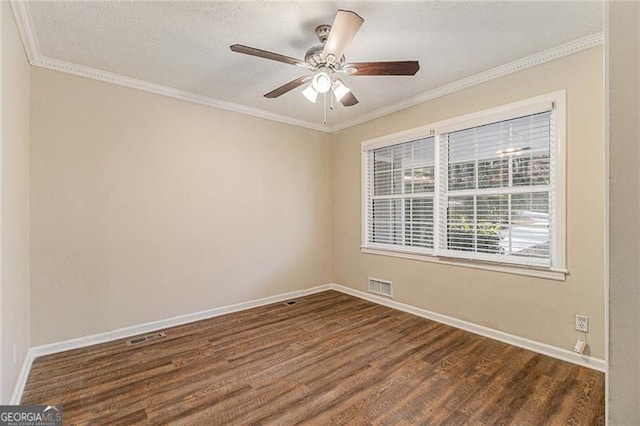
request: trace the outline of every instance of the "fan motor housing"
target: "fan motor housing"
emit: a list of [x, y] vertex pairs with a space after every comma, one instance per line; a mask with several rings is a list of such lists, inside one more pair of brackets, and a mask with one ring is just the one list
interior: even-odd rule
[[336, 69], [340, 69], [345, 62], [345, 59], [343, 55], [337, 62], [333, 57], [329, 58], [323, 58], [322, 54], [324, 50], [324, 45], [326, 42], [332, 27], [331, 25], [326, 24], [320, 25], [315, 29], [315, 33], [319, 40], [322, 44], [311, 47], [305, 54], [305, 61], [312, 65], [316, 69], [323, 67], [329, 68], [330, 71], [335, 71]]
[[327, 67], [333, 70], [340, 69], [345, 62], [345, 58], [346, 57], [342, 56], [339, 61], [328, 62], [327, 60], [323, 59], [322, 54], [324, 50], [324, 45], [316, 45], [307, 50], [305, 54], [305, 61], [312, 65], [316, 69], [322, 67]]
[[324, 62], [322, 58], [322, 53], [324, 49], [324, 45], [316, 45], [307, 50], [305, 54], [305, 61], [312, 65], [313, 67], [317, 67]]

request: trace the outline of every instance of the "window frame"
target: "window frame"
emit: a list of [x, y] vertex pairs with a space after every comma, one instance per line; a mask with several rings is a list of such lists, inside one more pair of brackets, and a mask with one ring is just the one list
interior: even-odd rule
[[[437, 196], [435, 189], [435, 180], [433, 191], [414, 193], [416, 192], [406, 193], [404, 184], [401, 194], [371, 194], [372, 206], [375, 200], [380, 199], [396, 199], [401, 200], [403, 206], [401, 215], [404, 217], [404, 205], [407, 200], [427, 199], [431, 199], [432, 205], [432, 216], [435, 211], [435, 200]], [[387, 249], [393, 250], [399, 247], [408, 247], [412, 252], [426, 254], [433, 254], [433, 248], [430, 248], [417, 245], [405, 245], [401, 246], [390, 243], [375, 242], [374, 244], [376, 249], [388, 250]], [[372, 169], [369, 176], [365, 176], [373, 182], [375, 182], [375, 170]], [[431, 244], [434, 245], [436, 236], [432, 226], [432, 239]], [[431, 143], [435, 145], [435, 138], [428, 136], [420, 139], [433, 139]], [[433, 166], [425, 166], [434, 168], [434, 180], [435, 178], [435, 158], [432, 158]], [[369, 215], [367, 215], [366, 220], [369, 224]], [[417, 140], [412, 140], [407, 143], [415, 142]], [[367, 199], [366, 193], [363, 199]], [[386, 148], [381, 146], [379, 149]], [[404, 172], [405, 168], [400, 169]], [[366, 240], [366, 236], [362, 237]], [[390, 147], [396, 144], [391, 144]], [[366, 183], [363, 187], [366, 188]], [[403, 232], [404, 235], [404, 227]]]
[[[568, 273], [566, 266], [566, 90], [554, 92], [460, 116], [428, 124], [407, 130], [364, 141], [361, 144], [361, 252], [371, 254], [400, 257], [431, 262], [518, 274], [558, 280], [564, 280]], [[549, 232], [551, 253], [550, 260], [551, 266], [523, 264], [509, 260], [500, 261], [483, 259], [468, 255], [448, 256], [438, 252], [438, 234], [442, 228], [439, 191], [443, 169], [446, 173], [447, 165], [442, 163], [440, 154], [442, 134], [549, 111], [554, 129], [550, 147], [551, 156], [550, 163], [550, 195], [554, 200]], [[407, 246], [372, 244], [368, 242], [368, 204], [367, 191], [368, 153], [372, 150], [434, 136], [434, 167], [435, 183], [433, 203], [433, 249], [413, 249]]]

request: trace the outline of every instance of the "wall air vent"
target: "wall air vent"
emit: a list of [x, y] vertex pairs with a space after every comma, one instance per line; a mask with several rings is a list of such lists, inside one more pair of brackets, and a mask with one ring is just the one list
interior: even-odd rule
[[124, 342], [128, 345], [134, 345], [155, 340], [161, 338], [166, 337], [166, 336], [165, 332], [156, 332], [144, 336], [140, 336], [129, 339]]
[[368, 283], [368, 291], [371, 293], [377, 294], [385, 296], [392, 298], [393, 297], [392, 286], [392, 282], [380, 279], [370, 277]]

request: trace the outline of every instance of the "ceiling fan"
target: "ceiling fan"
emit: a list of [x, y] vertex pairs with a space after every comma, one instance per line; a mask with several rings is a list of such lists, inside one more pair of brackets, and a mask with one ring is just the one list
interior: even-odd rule
[[322, 44], [312, 47], [307, 51], [303, 60], [239, 44], [231, 45], [230, 49], [234, 52], [260, 57], [293, 65], [310, 70], [314, 74], [299, 77], [263, 95], [267, 98], [276, 98], [310, 81], [311, 83], [301, 93], [310, 101], [315, 103], [319, 94], [323, 94], [331, 90], [337, 100], [345, 106], [352, 106], [358, 103], [357, 99], [343, 81], [333, 75], [340, 73], [351, 76], [414, 76], [419, 69], [418, 61], [359, 62], [353, 63], [347, 63], [343, 54], [346, 48], [352, 40], [365, 20], [353, 11], [338, 10], [333, 25], [319, 25], [314, 32]]

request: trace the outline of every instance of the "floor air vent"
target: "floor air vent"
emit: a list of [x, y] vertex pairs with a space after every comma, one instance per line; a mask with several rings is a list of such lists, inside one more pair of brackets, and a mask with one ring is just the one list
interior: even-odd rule
[[368, 287], [369, 292], [385, 296], [392, 297], [392, 282], [375, 278], [369, 278]]
[[155, 340], [161, 338], [166, 337], [166, 336], [165, 332], [156, 332], [144, 336], [140, 336], [129, 339], [126, 342], [127, 345], [134, 345]]

